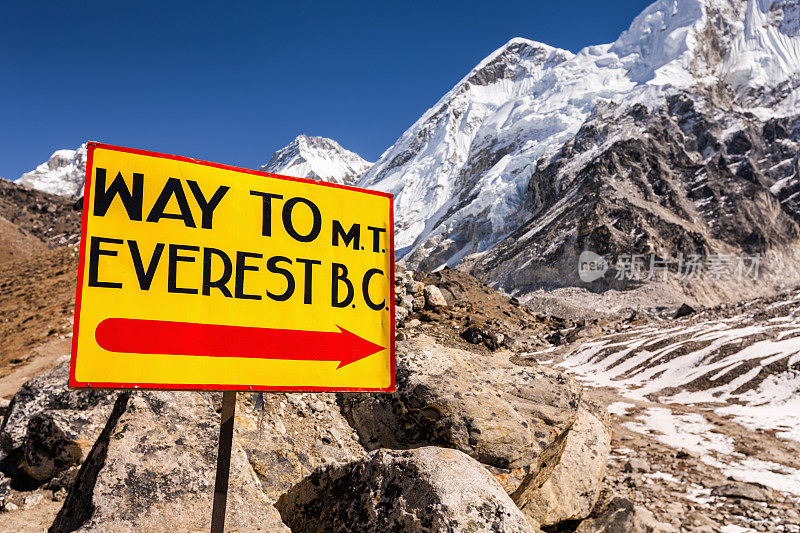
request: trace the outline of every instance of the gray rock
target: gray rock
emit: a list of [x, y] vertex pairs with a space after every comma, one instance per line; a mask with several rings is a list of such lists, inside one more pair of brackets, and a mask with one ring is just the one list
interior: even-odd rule
[[326, 466], [320, 468], [279, 498], [276, 505], [283, 519], [294, 531], [313, 532], [374, 532], [397, 531], [476, 532], [534, 532], [532, 527], [490, 473], [475, 460], [458, 451], [434, 447], [424, 447], [409, 451], [376, 450], [361, 460], [344, 465]]
[[425, 308], [426, 300], [424, 295], [421, 291], [413, 297], [412, 308], [415, 311], [420, 311]]
[[412, 281], [408, 281], [405, 286], [407, 291], [412, 294], [416, 294], [421, 292], [423, 290], [424, 284], [420, 282]]
[[29, 508], [34, 507], [39, 504], [43, 500], [43, 496], [41, 492], [35, 492], [25, 496], [23, 500], [23, 508]]
[[531, 495], [527, 503], [522, 508], [525, 515], [533, 518], [535, 522], [543, 526], [551, 526], [562, 522], [583, 519], [589, 515], [597, 502], [600, 492], [608, 458], [611, 450], [611, 438], [608, 430], [601, 420], [582, 406], [575, 421], [567, 436], [566, 444], [560, 461], [544, 484]]
[[420, 320], [415, 318], [407, 322], [405, 325], [406, 328], [414, 328], [420, 326], [421, 322]]
[[[401, 281], [403, 285], [414, 281], [413, 277], [414, 273], [414, 272], [410, 270], [406, 270], [399, 273], [400, 277], [400, 281]], [[396, 277], [397, 280], [397, 271], [395, 275]]]
[[359, 434], [366, 449], [387, 448], [397, 449], [433, 445], [455, 448], [492, 467], [502, 484], [518, 504], [525, 504], [529, 492], [541, 486], [557, 463], [566, 442], [567, 432], [576, 418], [581, 395], [579, 385], [571, 379], [549, 368], [517, 366], [510, 361], [511, 352], [499, 352], [491, 358], [437, 344], [426, 335], [397, 343], [396, 394], [341, 394], [344, 414]]
[[68, 469], [61, 472], [56, 476], [50, 480], [46, 487], [48, 489], [53, 491], [54, 493], [63, 490], [65, 491], [70, 489], [79, 471], [79, 466], [73, 466]]
[[118, 392], [106, 390], [68, 390], [69, 359], [64, 356], [54, 368], [38, 375], [24, 384], [11, 402], [0, 430], [0, 447], [12, 465], [37, 481], [46, 481], [75, 464], [79, 464], [86, 456], [106, 421]]
[[626, 462], [624, 466], [624, 471], [629, 473], [638, 472], [643, 473], [650, 472], [650, 467], [648, 463], [644, 459], [638, 458], [632, 458]]
[[405, 320], [409, 314], [409, 310], [401, 306], [395, 306], [395, 322], [396, 326], [400, 326]]
[[404, 308], [409, 312], [413, 310], [414, 304], [414, 297], [409, 294], [402, 294], [401, 299], [400, 306]]
[[447, 302], [441, 292], [439, 288], [433, 285], [427, 285], [424, 289], [424, 294], [426, 302], [428, 306], [433, 308], [447, 306]]
[[[151, 531], [185, 531], [206, 530], [209, 525], [215, 473], [220, 419], [212, 404], [210, 395], [187, 392], [142, 391], [120, 394], [106, 425], [80, 470], [63, 506], [50, 529], [51, 533], [79, 530], [110, 532]], [[265, 494], [242, 449], [235, 440], [232, 452], [226, 523], [231, 530], [264, 531], [287, 531]]]
[[7, 477], [0, 471], [0, 508], [2, 508], [7, 500], [10, 496], [10, 491], [11, 479]]
[[601, 515], [596, 518], [590, 518], [582, 521], [574, 533], [676, 533], [677, 529], [672, 525], [660, 522], [655, 519], [651, 512], [640, 506], [635, 505], [630, 500], [620, 497], [615, 497], [609, 504]]
[[734, 482], [721, 485], [713, 488], [711, 494], [717, 496], [722, 496], [730, 498], [740, 498], [755, 501], [768, 501], [772, 500], [772, 491], [766, 487], [757, 484], [738, 482]]

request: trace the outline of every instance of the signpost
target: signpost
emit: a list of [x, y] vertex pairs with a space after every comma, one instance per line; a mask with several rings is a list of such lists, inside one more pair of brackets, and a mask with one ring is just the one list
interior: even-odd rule
[[212, 529], [222, 531], [236, 391], [394, 391], [393, 207], [391, 194], [264, 173], [180, 157], [89, 142], [75, 320], [69, 383], [70, 387], [225, 390]]

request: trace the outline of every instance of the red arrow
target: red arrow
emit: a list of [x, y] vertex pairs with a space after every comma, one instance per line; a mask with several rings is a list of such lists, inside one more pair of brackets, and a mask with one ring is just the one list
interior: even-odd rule
[[339, 361], [337, 369], [386, 349], [338, 326], [339, 332], [326, 332], [220, 325], [182, 322], [119, 318], [110, 318], [102, 321], [96, 328], [95, 337], [100, 347], [111, 352], [219, 357], [241, 357], [288, 360]]

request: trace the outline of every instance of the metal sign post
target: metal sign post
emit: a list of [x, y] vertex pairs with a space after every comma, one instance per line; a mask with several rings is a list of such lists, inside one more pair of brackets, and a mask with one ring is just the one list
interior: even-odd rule
[[211, 533], [223, 533], [226, 509], [230, 467], [236, 396], [236, 391], [224, 391], [223, 396], [218, 454], [211, 526]]

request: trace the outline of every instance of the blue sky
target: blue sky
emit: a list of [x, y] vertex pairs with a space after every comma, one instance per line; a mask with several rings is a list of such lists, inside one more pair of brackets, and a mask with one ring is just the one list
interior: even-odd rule
[[251, 2], [116, 2], [112, 1], [44, 2], [31, 0], [4, 5], [0, 28], [0, 176], [13, 180], [47, 159], [56, 148], [74, 148], [88, 139], [256, 168], [300, 133], [330, 137], [373, 162], [397, 137], [477, 63], [512, 37], [525, 37], [575, 51], [587, 45], [612, 41], [650, 1], [599, 2], [595, 0], [528, 1], [350, 2], [341, 1]]

